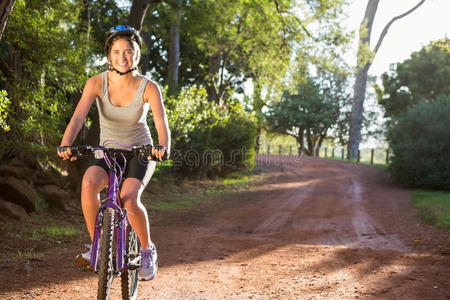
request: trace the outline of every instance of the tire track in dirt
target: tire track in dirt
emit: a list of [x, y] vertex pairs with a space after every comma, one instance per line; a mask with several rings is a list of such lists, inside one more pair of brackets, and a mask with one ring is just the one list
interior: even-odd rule
[[372, 218], [367, 212], [364, 206], [365, 199], [363, 197], [363, 188], [356, 178], [355, 178], [348, 188], [348, 199], [351, 203], [352, 211], [352, 224], [358, 241], [353, 242], [351, 246], [359, 248], [368, 248], [374, 250], [393, 250], [399, 252], [408, 252], [412, 251], [393, 235], [388, 235], [381, 226], [377, 225]]
[[[231, 212], [217, 217], [216, 224], [220, 231], [225, 229], [224, 224], [229, 223], [233, 229], [232, 233], [244, 232], [249, 239], [253, 238], [257, 239], [273, 237], [276, 232], [282, 232], [281, 237], [291, 236], [295, 241], [310, 244], [335, 245], [342, 245], [346, 247], [377, 250], [392, 250], [400, 252], [406, 252], [411, 251], [394, 235], [390, 235], [379, 225], [372, 218], [367, 212], [366, 205], [367, 200], [364, 196], [362, 183], [359, 182], [358, 175], [346, 169], [323, 163], [316, 162], [320, 165], [312, 167], [308, 165], [285, 165], [281, 167], [286, 177], [286, 183], [282, 184], [271, 185], [263, 199], [257, 205], [253, 204], [240, 207], [240, 213]], [[243, 221], [236, 231], [236, 224]], [[266, 157], [264, 163], [270, 163]], [[314, 169], [320, 167], [320, 172]], [[280, 160], [274, 159], [274, 163]], [[300, 237], [304, 237], [303, 242]]]

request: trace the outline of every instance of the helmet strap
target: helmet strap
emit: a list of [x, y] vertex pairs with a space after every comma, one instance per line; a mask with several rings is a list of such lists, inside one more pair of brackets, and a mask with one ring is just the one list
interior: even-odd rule
[[114, 71], [120, 75], [121, 76], [129, 73], [138, 69], [136, 68], [138, 67], [134, 67], [125, 72], [122, 72], [113, 67], [112, 67]]

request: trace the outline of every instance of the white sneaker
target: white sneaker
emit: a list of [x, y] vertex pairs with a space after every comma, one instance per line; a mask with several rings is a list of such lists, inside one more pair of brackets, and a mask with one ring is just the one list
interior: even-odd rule
[[86, 267], [90, 265], [91, 257], [92, 244], [85, 244], [85, 247], [89, 248], [89, 250], [88, 252], [77, 255], [75, 259], [75, 263], [77, 266], [81, 266]]
[[153, 244], [151, 249], [141, 249], [141, 264], [139, 272], [139, 278], [142, 280], [152, 280], [156, 275], [158, 267], [156, 247]]
[[[92, 253], [92, 244], [85, 244], [84, 246], [88, 248], [90, 250], [86, 252], [78, 255], [77, 255], [75, 259], [75, 264], [78, 266], [89, 268], [90, 268], [91, 259]], [[97, 268], [99, 267], [100, 259], [99, 255], [98, 257], [97, 262]], [[98, 249], [98, 256], [100, 253], [100, 246]]]

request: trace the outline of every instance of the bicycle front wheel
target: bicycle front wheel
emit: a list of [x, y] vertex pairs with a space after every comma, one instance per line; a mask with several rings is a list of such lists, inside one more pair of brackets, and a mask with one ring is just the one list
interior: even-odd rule
[[113, 257], [114, 247], [113, 249], [114, 241], [114, 219], [115, 213], [112, 208], [108, 208], [104, 210], [103, 215], [101, 242], [100, 265], [98, 287], [98, 300], [104, 300], [108, 299], [110, 289], [114, 276], [114, 266]]
[[122, 273], [121, 277], [122, 299], [127, 300], [132, 300], [136, 299], [137, 295], [138, 287], [138, 270], [137, 266], [131, 266], [130, 263], [138, 257], [140, 253], [140, 248], [137, 235], [130, 225], [127, 229], [126, 246], [126, 254], [125, 261], [128, 267]]

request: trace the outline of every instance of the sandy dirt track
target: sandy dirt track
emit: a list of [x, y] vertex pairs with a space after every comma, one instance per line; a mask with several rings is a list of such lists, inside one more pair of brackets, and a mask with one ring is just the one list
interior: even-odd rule
[[[390, 184], [386, 172], [364, 165], [310, 158], [293, 159], [259, 156], [257, 169], [261, 172], [258, 179], [247, 190], [223, 195], [211, 203], [201, 206], [193, 213], [182, 211], [165, 215], [152, 224], [152, 237], [158, 248], [160, 269], [157, 278], [150, 282], [139, 282], [139, 299], [450, 299], [450, 232], [423, 224], [416, 216], [416, 211], [408, 205], [409, 192]], [[0, 263], [0, 299], [96, 299], [96, 275], [90, 272], [83, 272], [72, 266], [72, 258], [83, 249], [80, 245], [68, 243], [62, 251], [53, 251], [51, 257], [29, 262], [28, 267]], [[120, 299], [120, 286], [116, 279], [110, 299]]]

